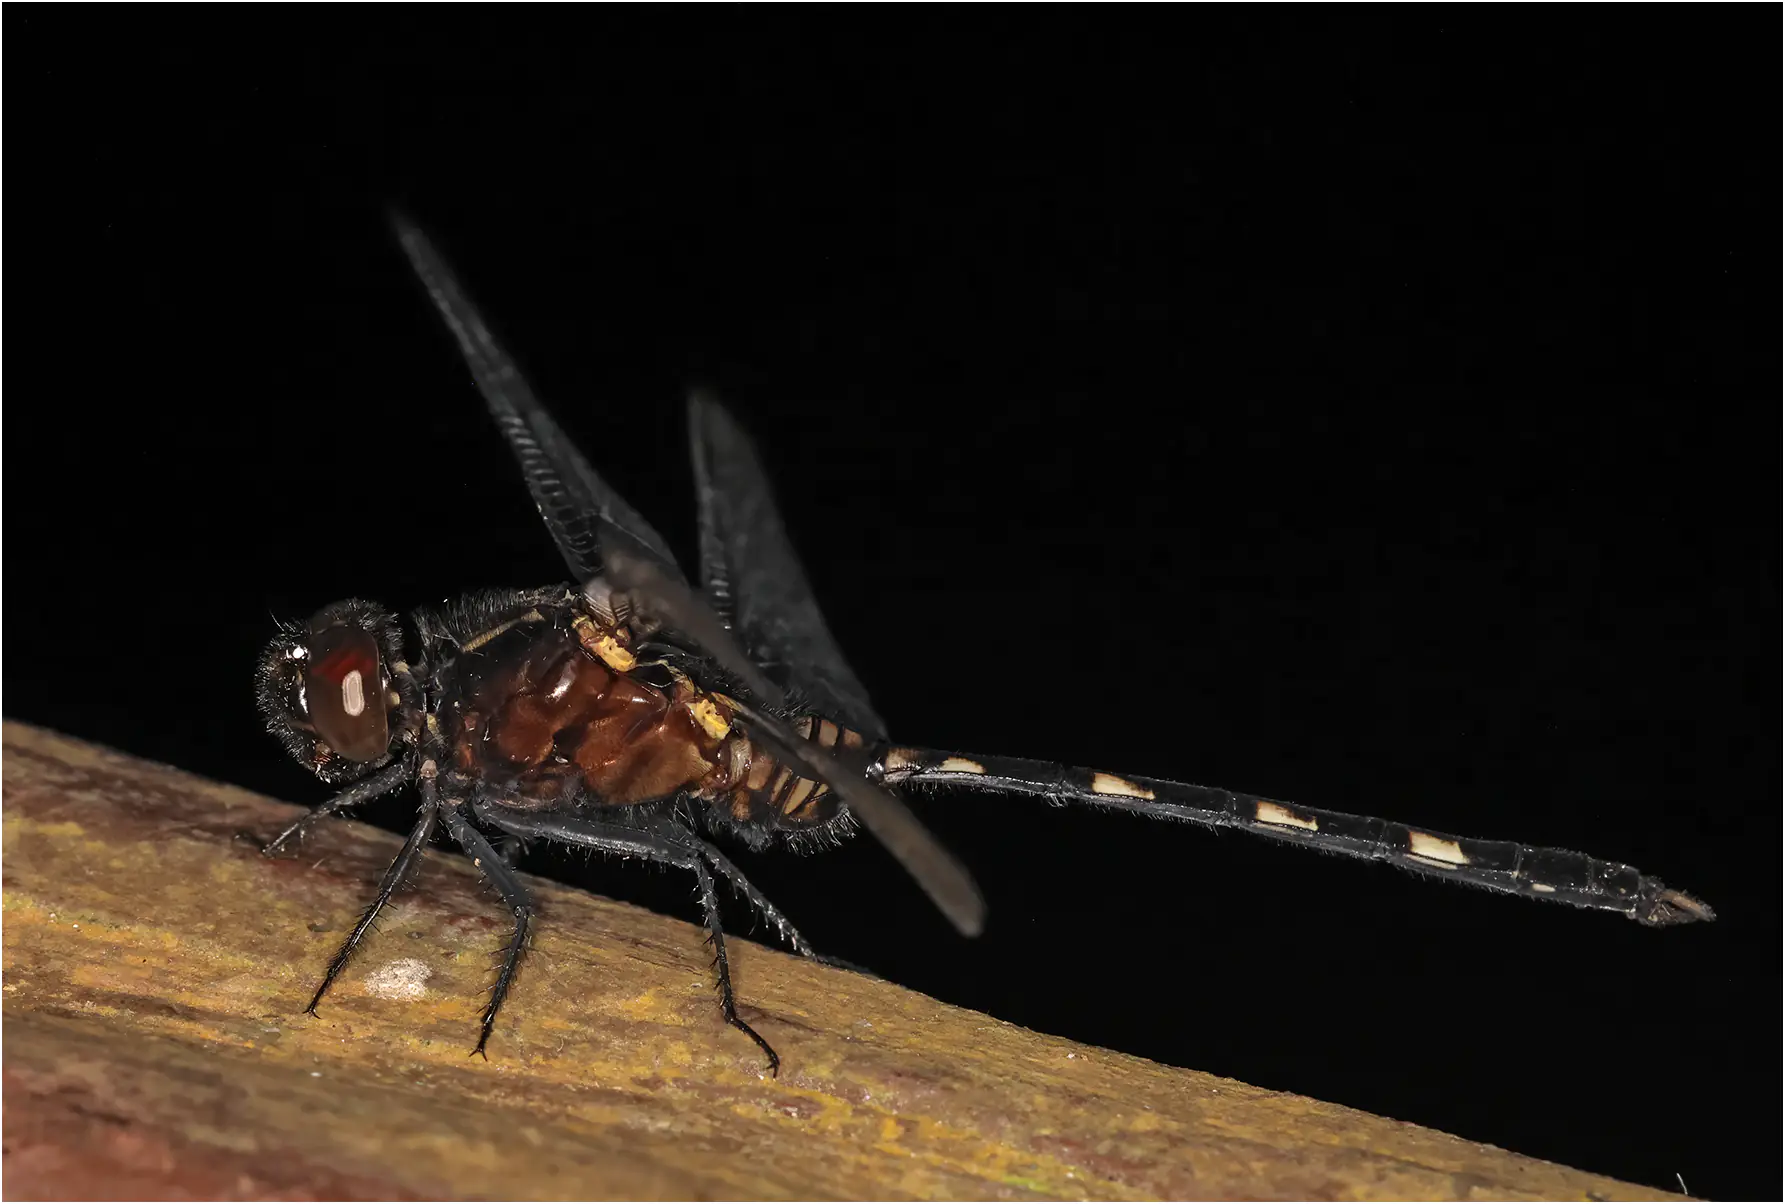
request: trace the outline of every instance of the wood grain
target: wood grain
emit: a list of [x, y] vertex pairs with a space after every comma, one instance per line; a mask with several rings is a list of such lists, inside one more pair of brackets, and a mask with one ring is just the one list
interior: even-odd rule
[[720, 1020], [697, 927], [541, 881], [538, 936], [485, 1061], [466, 1057], [506, 920], [464, 859], [439, 851], [314, 1018], [301, 1013], [320, 972], [399, 843], [393, 835], [348, 821], [325, 824], [293, 860], [264, 860], [244, 833], [264, 838], [295, 814], [292, 807], [12, 722], [4, 727], [4, 889], [5, 1185], [8, 1198], [898, 1198], [1665, 1199], [1661, 1194], [1366, 1114], [1047, 1037], [865, 977], [809, 963], [738, 939], [731, 947], [746, 1016], [783, 1054], [782, 1077], [765, 1079], [757, 1049]]

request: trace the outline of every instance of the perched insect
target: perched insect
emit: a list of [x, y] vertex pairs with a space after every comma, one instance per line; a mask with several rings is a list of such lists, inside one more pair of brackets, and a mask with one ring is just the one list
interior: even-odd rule
[[715, 400], [697, 395], [688, 406], [699, 516], [700, 592], [689, 584], [659, 535], [593, 470], [530, 391], [423, 234], [399, 219], [399, 241], [453, 334], [573, 576], [573, 585], [477, 594], [402, 622], [374, 603], [350, 598], [280, 630], [259, 664], [258, 697], [270, 728], [297, 761], [344, 790], [282, 831], [263, 851], [273, 855], [317, 820], [415, 782], [422, 798], [420, 816], [366, 911], [334, 957], [307, 1009], [311, 1014], [442, 825], [490, 879], [513, 913], [514, 927], [475, 1047], [483, 1053], [526, 946], [534, 908], [526, 888], [485, 833], [574, 845], [662, 862], [696, 875], [726, 1021], [755, 1041], [776, 1073], [780, 1057], [736, 1010], [714, 875], [724, 879], [803, 956], [819, 955], [709, 838], [819, 849], [864, 826], [893, 854], [963, 935], [980, 932], [986, 908], [969, 873], [926, 831], [890, 788], [942, 784], [1116, 809], [1252, 833], [1538, 900], [1613, 911], [1652, 926], [1714, 919], [1709, 906], [1629, 867], [1562, 850], [1474, 839], [1207, 787], [1012, 758], [950, 753], [894, 744], [828, 632], [777, 515], [764, 472], [747, 438]]

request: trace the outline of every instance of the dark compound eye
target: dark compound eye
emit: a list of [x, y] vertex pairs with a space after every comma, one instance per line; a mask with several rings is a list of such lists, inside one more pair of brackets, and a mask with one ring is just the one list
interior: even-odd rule
[[386, 753], [390, 742], [380, 652], [374, 635], [354, 625], [332, 624], [310, 634], [304, 678], [304, 706], [317, 732], [339, 756], [355, 761], [373, 761]]

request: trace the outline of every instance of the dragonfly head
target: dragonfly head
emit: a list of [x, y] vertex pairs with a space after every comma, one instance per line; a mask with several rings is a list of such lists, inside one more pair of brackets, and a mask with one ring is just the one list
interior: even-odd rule
[[366, 600], [348, 599], [325, 607], [304, 623], [283, 623], [263, 655], [257, 673], [257, 696], [269, 729], [293, 757], [327, 783], [351, 782], [389, 761], [393, 751], [393, 712], [400, 712], [404, 703], [393, 684], [393, 668], [402, 662], [401, 632], [395, 615]]

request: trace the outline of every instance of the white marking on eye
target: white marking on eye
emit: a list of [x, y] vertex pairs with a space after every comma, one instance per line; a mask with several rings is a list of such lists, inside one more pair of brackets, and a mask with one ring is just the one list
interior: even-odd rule
[[300, 677], [297, 687], [296, 704], [298, 713], [308, 716], [306, 683]]
[[1409, 854], [1414, 857], [1434, 863], [1461, 866], [1471, 864], [1471, 859], [1461, 849], [1458, 842], [1410, 829], [1409, 838]]
[[364, 683], [361, 672], [357, 669], [349, 672], [341, 683], [341, 699], [344, 712], [350, 717], [357, 717], [366, 711], [366, 701]]
[[938, 771], [974, 774], [982, 774], [986, 772], [984, 766], [980, 763], [967, 758], [951, 756], [944, 759], [938, 767]]
[[1547, 884], [1532, 882], [1529, 887], [1535, 892], [1542, 893], [1555, 893], [1556, 887]]
[[367, 976], [363, 985], [367, 993], [386, 999], [405, 1000], [421, 999], [426, 993], [425, 983], [432, 975], [432, 971], [421, 959], [403, 958], [389, 963]]
[[1261, 823], [1299, 828], [1311, 831], [1318, 831], [1319, 827], [1317, 819], [1298, 815], [1280, 804], [1267, 801], [1261, 801], [1256, 804], [1255, 813], [1256, 820]]
[[1094, 774], [1091, 788], [1093, 793], [1109, 795], [1117, 795], [1152, 800], [1155, 796], [1153, 791], [1112, 774], [1099, 772]]

